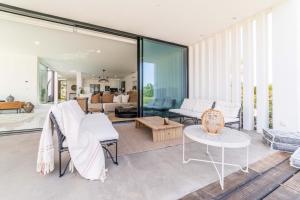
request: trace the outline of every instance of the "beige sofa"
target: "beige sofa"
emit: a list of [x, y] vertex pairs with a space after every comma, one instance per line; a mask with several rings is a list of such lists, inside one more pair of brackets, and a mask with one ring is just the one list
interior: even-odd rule
[[114, 112], [116, 107], [121, 106], [136, 106], [137, 104], [137, 92], [135, 91], [130, 91], [129, 93], [128, 91], [129, 99], [128, 103], [115, 103], [113, 102], [113, 98], [114, 94], [103, 94], [101, 97], [100, 93], [92, 96], [91, 99], [91, 100], [88, 104], [88, 106], [89, 110], [93, 110], [95, 112], [106, 112], [104, 113], [110, 112]]
[[122, 106], [126, 107], [127, 106], [135, 106], [138, 104], [136, 103], [135, 103], [131, 102], [133, 103], [127, 102], [129, 103], [104, 103], [102, 104], [103, 108], [103, 112], [107, 113], [108, 112], [114, 112], [116, 107]]

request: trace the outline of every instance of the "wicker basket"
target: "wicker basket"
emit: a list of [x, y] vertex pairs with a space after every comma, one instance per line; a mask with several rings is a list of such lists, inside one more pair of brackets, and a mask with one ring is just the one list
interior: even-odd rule
[[213, 135], [217, 135], [221, 133], [221, 131], [224, 127], [224, 117], [222, 113], [222, 112], [213, 109], [209, 109], [202, 114], [201, 119], [202, 124], [202, 128], [204, 131], [205, 132]]

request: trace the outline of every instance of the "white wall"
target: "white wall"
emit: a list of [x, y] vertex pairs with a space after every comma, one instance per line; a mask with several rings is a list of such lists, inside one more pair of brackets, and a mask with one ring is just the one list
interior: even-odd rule
[[273, 36], [272, 34], [273, 42], [273, 98], [274, 128], [278, 129], [296, 131], [300, 131], [300, 43], [300, 0], [290, 0], [285, 2], [273, 9]]
[[36, 56], [18, 55], [14, 55], [12, 54], [8, 55], [4, 54], [0, 54], [0, 99], [4, 99], [11, 94], [11, 95], [15, 97], [15, 100], [24, 101], [29, 101], [36, 105], [38, 102], [38, 85], [37, 58]]

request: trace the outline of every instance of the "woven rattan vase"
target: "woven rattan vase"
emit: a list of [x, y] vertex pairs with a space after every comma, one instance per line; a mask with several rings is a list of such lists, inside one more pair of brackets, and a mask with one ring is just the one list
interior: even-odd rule
[[224, 118], [222, 112], [212, 109], [208, 109], [210, 110], [205, 111], [201, 117], [202, 127], [202, 128], [204, 131], [205, 132], [213, 135], [217, 135], [221, 133], [221, 131], [224, 127]]

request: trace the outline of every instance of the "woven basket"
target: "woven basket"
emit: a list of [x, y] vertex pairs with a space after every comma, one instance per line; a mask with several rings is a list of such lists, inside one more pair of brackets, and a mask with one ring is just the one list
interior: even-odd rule
[[224, 117], [222, 113], [222, 112], [213, 109], [209, 109], [202, 114], [201, 119], [202, 124], [202, 128], [204, 131], [205, 132], [211, 134], [216, 135], [220, 134], [222, 129], [224, 128]]

